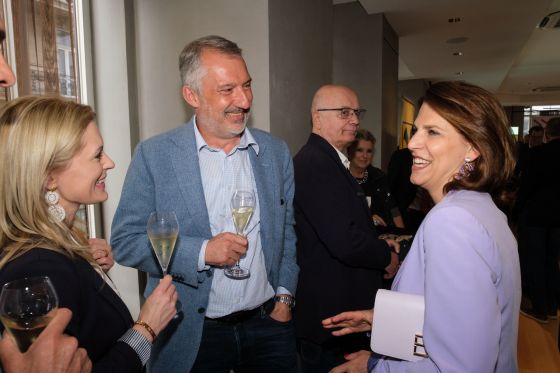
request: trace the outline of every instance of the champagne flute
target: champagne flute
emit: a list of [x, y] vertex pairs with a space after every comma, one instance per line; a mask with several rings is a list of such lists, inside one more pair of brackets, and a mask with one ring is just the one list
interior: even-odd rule
[[[231, 209], [235, 228], [237, 234], [242, 235], [247, 227], [253, 213], [255, 205], [255, 198], [252, 191], [244, 190], [236, 190], [233, 195], [231, 201]], [[224, 270], [225, 275], [233, 279], [244, 279], [250, 276], [250, 272], [249, 269], [241, 267], [239, 259], [235, 265]]]
[[0, 296], [0, 319], [8, 332], [13, 336], [19, 349], [22, 353], [26, 352], [39, 335], [47, 326], [54, 316], [58, 306], [58, 297], [54, 288], [50, 280], [46, 275], [42, 277], [36, 277], [24, 278], [6, 283], [2, 288]]
[[[147, 233], [154, 252], [162, 270], [164, 276], [168, 273], [168, 269], [174, 250], [179, 231], [179, 227], [177, 218], [175, 212], [171, 211], [157, 211], [150, 214], [147, 225]], [[175, 319], [179, 316], [181, 308], [181, 304], [178, 300], [176, 304], [177, 312]]]

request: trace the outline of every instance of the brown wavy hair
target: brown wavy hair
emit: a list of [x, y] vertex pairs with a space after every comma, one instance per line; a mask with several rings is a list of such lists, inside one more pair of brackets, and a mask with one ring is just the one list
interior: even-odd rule
[[454, 190], [466, 189], [491, 193], [494, 197], [510, 181], [515, 165], [515, 144], [510, 129], [508, 119], [502, 106], [494, 95], [482, 88], [462, 81], [447, 81], [436, 83], [430, 86], [422, 102], [427, 104], [456, 129], [480, 154], [474, 162], [474, 171], [459, 180], [454, 179], [444, 186], [444, 193]]

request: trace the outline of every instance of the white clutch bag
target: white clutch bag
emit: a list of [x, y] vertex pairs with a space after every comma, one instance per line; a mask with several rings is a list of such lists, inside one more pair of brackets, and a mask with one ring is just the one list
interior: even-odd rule
[[416, 361], [424, 359], [428, 356], [424, 348], [423, 337], [424, 309], [424, 296], [403, 293], [380, 289], [377, 293], [375, 301], [371, 337], [371, 349], [375, 352], [387, 356], [409, 361]]

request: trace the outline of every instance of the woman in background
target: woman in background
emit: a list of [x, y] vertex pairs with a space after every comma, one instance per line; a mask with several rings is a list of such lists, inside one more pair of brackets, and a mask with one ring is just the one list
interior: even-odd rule
[[99, 258], [99, 245], [91, 249], [84, 234], [73, 226], [75, 215], [80, 205], [98, 203], [106, 200], [105, 182], [108, 170], [115, 166], [103, 149], [103, 142], [95, 122], [95, 115], [90, 107], [57, 98], [25, 97], [10, 101], [0, 112], [0, 286], [7, 282], [25, 277], [49, 276], [58, 294], [60, 307], [70, 308], [73, 317], [64, 332], [77, 338], [79, 346], [86, 349], [93, 364], [93, 372], [140, 372], [150, 356], [151, 344], [157, 335], [175, 315], [176, 291], [170, 276], [166, 276], [145, 303], [140, 312], [139, 320], [135, 323], [112, 283], [102, 269], [104, 263], [95, 261]]
[[[497, 196], [513, 174], [514, 164], [514, 144], [503, 108], [494, 96], [481, 88], [462, 82], [442, 82], [431, 85], [427, 92], [415, 123], [414, 134], [409, 143], [413, 159], [411, 181], [427, 190], [436, 204], [427, 215], [414, 238], [411, 249], [395, 279], [392, 290], [424, 296], [425, 305], [423, 339], [428, 357], [416, 363], [372, 355], [369, 359], [369, 370], [376, 372], [489, 372], [509, 373], [517, 372], [517, 338], [521, 289], [517, 243], [508, 226], [506, 217], [496, 206], [491, 197]], [[342, 328], [332, 334], [341, 335], [370, 329], [374, 310], [341, 313], [322, 322], [326, 328]], [[365, 366], [366, 353], [360, 353], [350, 364]], [[343, 371], [336, 367], [334, 372]]]
[[373, 157], [375, 152], [376, 139], [370, 132], [364, 129], [359, 129], [356, 134], [356, 139], [348, 147], [347, 151], [350, 164], [350, 172], [364, 191], [372, 216], [372, 220], [381, 233], [388, 232], [392, 233], [390, 228], [404, 228], [404, 223], [398, 208], [390, 193], [388, 185], [387, 177], [381, 169], [372, 166]]

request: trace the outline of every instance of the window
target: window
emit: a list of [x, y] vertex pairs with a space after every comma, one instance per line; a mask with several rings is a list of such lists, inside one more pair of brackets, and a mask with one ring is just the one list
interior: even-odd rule
[[534, 126], [538, 126], [545, 127], [549, 119], [553, 117], [560, 117], [560, 105], [548, 105], [544, 106], [533, 106], [524, 108], [524, 113], [523, 134], [528, 134], [530, 128]]
[[[10, 98], [27, 95], [60, 95], [81, 103], [78, 59], [76, 15], [76, 6], [81, 4], [80, 0], [0, 0], [0, 16], [5, 20], [7, 37], [5, 43], [0, 44], [0, 52], [4, 53], [17, 75], [17, 87], [5, 90], [0, 89], [0, 106]], [[83, 206], [79, 209], [74, 225], [94, 236], [97, 228], [95, 206]]]
[[7, 14], [11, 14], [11, 23], [14, 37], [15, 55], [15, 62], [17, 73], [17, 91], [19, 96], [31, 94], [35, 95], [58, 94], [80, 102], [77, 74], [77, 62], [76, 53], [74, 0], [4, 0], [5, 7], [9, 7]]

